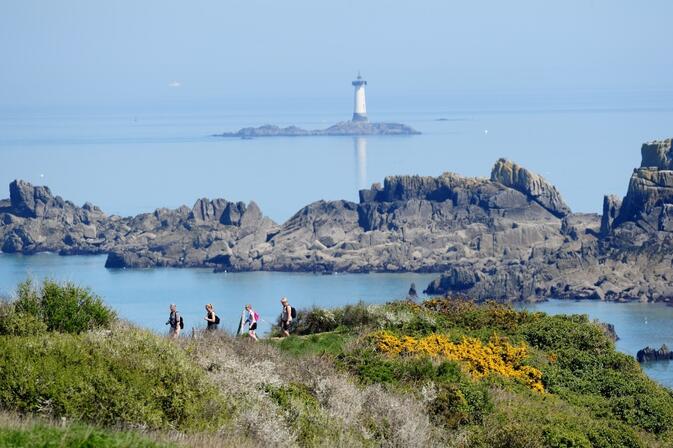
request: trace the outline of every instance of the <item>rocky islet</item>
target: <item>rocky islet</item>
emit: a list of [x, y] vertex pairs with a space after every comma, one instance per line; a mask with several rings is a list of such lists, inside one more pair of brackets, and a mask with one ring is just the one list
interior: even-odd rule
[[46, 187], [36, 187], [22, 181], [11, 182], [9, 199], [0, 201], [0, 242], [4, 252], [34, 253], [48, 250], [66, 255], [108, 253], [107, 268], [160, 266], [209, 267], [219, 271], [248, 271], [255, 270], [321, 272], [435, 272], [443, 274], [426, 288], [428, 293], [464, 295], [479, 299], [537, 300], [549, 297], [612, 300], [670, 301], [673, 296], [673, 153], [670, 139], [642, 145], [642, 166], [634, 170], [625, 199], [605, 196], [603, 215], [572, 213], [556, 188], [540, 176], [512, 162], [500, 158], [493, 167], [490, 178], [471, 178], [448, 172], [437, 177], [419, 176], [392, 176], [360, 193], [359, 201], [318, 201], [305, 206], [281, 226], [264, 216], [258, 205], [219, 199], [198, 199], [191, 208], [161, 209], [131, 217], [109, 216], [90, 203], [80, 207], [55, 195]]

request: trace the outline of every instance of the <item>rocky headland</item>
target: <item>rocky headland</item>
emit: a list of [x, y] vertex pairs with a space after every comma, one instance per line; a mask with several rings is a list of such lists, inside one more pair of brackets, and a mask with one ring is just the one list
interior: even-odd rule
[[361, 192], [359, 201], [318, 201], [305, 206], [281, 226], [266, 218], [254, 202], [247, 204], [219, 199], [200, 199], [190, 208], [162, 209], [132, 217], [108, 216], [90, 203], [80, 207], [53, 195], [47, 187], [35, 187], [23, 181], [12, 181], [9, 200], [0, 201], [0, 242], [4, 252], [32, 253], [50, 250], [64, 255], [107, 253], [107, 268], [156, 266], [209, 267], [219, 271], [247, 271], [256, 270], [322, 272], [435, 272], [442, 275], [427, 287], [428, 293], [464, 295], [479, 299], [536, 300], [548, 297], [614, 300], [669, 301], [673, 298], [673, 151], [670, 139], [642, 145], [642, 166], [634, 171], [626, 197], [622, 200], [606, 195], [603, 215], [572, 213], [556, 188], [540, 176], [504, 158], [496, 162], [489, 178], [471, 178], [448, 172], [438, 177], [394, 176]]
[[236, 137], [240, 138], [273, 137], [330, 136], [358, 136], [381, 135], [418, 135], [420, 132], [406, 125], [398, 123], [371, 122], [365, 121], [344, 121], [333, 125], [325, 129], [309, 130], [303, 129], [295, 126], [283, 127], [268, 124], [257, 127], [250, 127], [242, 128], [235, 132], [227, 132], [219, 134], [215, 134], [216, 137]]

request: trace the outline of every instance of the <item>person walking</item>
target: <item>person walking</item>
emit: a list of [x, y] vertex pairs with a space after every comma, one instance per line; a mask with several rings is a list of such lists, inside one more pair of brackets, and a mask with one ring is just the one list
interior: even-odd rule
[[282, 307], [281, 320], [281, 328], [282, 334], [286, 337], [290, 335], [289, 331], [291, 322], [292, 322], [294, 312], [293, 308], [289, 305], [287, 297], [282, 297], [281, 300]]
[[174, 339], [178, 338], [181, 330], [184, 326], [184, 324], [181, 316], [177, 310], [176, 304], [171, 304], [169, 308], [170, 312], [169, 319], [166, 323], [166, 325], [170, 325], [169, 336]]
[[207, 330], [212, 331], [217, 330], [220, 320], [216, 313], [212, 304], [207, 304], [205, 307], [207, 313], [205, 318], [204, 318], [207, 322]]
[[257, 323], [259, 319], [259, 314], [253, 310], [251, 304], [246, 304], [245, 308], [247, 315], [245, 322], [248, 326], [248, 335], [255, 341], [259, 341], [256, 335]]

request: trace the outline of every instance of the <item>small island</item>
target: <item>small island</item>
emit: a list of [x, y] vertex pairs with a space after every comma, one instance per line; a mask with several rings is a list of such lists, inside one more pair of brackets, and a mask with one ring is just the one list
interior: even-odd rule
[[406, 125], [398, 123], [373, 123], [366, 121], [343, 121], [335, 124], [325, 129], [307, 130], [295, 126], [281, 127], [268, 124], [257, 127], [246, 127], [234, 132], [226, 132], [219, 134], [215, 134], [216, 137], [235, 137], [247, 139], [257, 137], [286, 137], [315, 136], [353, 136], [386, 135], [417, 135], [422, 133]]
[[355, 89], [354, 96], [354, 109], [352, 120], [337, 123], [325, 129], [306, 130], [295, 126], [282, 127], [268, 124], [257, 127], [248, 127], [242, 128], [235, 132], [226, 132], [219, 134], [214, 134], [215, 137], [236, 137], [246, 139], [258, 137], [289, 137], [312, 136], [361, 136], [384, 135], [417, 135], [422, 133], [408, 126], [401, 123], [369, 122], [366, 110], [365, 93], [365, 86], [367, 82], [358, 74], [357, 79], [351, 82]]

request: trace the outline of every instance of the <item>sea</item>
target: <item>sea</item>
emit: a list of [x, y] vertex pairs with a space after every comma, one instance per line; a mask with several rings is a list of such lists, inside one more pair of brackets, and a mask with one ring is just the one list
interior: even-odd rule
[[[280, 224], [312, 201], [336, 199], [358, 200], [358, 190], [384, 180], [385, 176], [402, 174], [437, 175], [448, 171], [470, 176], [488, 177], [495, 161], [503, 156], [539, 173], [556, 185], [574, 212], [600, 213], [604, 194], [625, 195], [631, 170], [640, 164], [640, 145], [644, 142], [673, 136], [673, 93], [580, 91], [569, 94], [469, 94], [429, 97], [422, 101], [368, 97], [370, 120], [402, 122], [423, 132], [418, 136], [262, 138], [248, 140], [216, 137], [212, 134], [265, 124], [295, 125], [309, 129], [322, 128], [350, 118], [350, 98], [344, 101], [311, 99], [265, 102], [168, 101], [156, 104], [67, 106], [0, 106], [0, 197], [9, 197], [7, 185], [16, 178], [51, 187], [52, 192], [80, 205], [88, 201], [100, 206], [107, 214], [132, 215], [164, 207], [191, 206], [199, 197], [222, 198], [232, 201], [255, 201], [265, 214]], [[158, 332], [165, 332], [169, 303], [176, 303], [184, 316], [188, 330], [205, 327], [205, 303], [213, 303], [226, 330], [235, 331], [244, 304], [251, 303], [262, 316], [261, 332], [267, 332], [279, 314], [281, 297], [286, 296], [295, 307], [336, 306], [354, 302], [381, 303], [405, 296], [412, 282], [420, 293], [435, 276], [431, 274], [386, 274], [214, 273], [209, 269], [179, 269], [169, 268], [105, 270], [105, 256], [16, 255], [0, 253], [0, 296], [12, 297], [18, 283], [28, 278], [78, 282], [98, 294], [124, 318]], [[633, 356], [643, 346], [673, 345], [673, 308], [660, 304], [620, 304], [591, 301], [561, 301], [553, 299], [526, 307], [550, 313], [580, 313], [614, 325], [620, 338], [616, 348]], [[646, 373], [659, 382], [673, 389], [673, 365], [669, 361], [642, 365]]]

